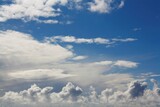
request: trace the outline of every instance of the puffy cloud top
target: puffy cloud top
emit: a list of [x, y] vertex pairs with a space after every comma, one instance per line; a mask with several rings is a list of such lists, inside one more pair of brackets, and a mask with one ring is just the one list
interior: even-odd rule
[[[107, 89], [103, 90], [100, 94], [97, 93], [94, 87], [90, 87], [90, 91], [88, 94], [83, 92], [81, 88], [72, 84], [71, 82], [67, 83], [66, 86], [64, 86], [60, 92], [55, 92], [53, 91], [53, 87], [49, 87], [41, 88], [35, 84], [30, 87], [29, 89], [19, 92], [15, 92], [9, 91], [11, 92], [6, 92], [5, 95], [0, 98], [2, 102], [3, 101], [12, 102], [20, 104], [28, 103], [33, 104], [37, 104], [37, 102], [44, 104], [44, 103], [57, 104], [69, 104], [73, 103], [82, 104], [94, 104], [96, 103], [101, 105], [102, 104], [115, 105], [119, 104], [118, 105], [124, 104], [124, 107], [126, 107], [129, 103], [129, 107], [132, 107], [132, 103], [134, 105], [135, 103], [138, 107], [149, 106], [156, 107], [160, 104], [159, 99], [160, 101], [160, 96], [155, 93], [154, 94], [154, 90], [147, 89], [147, 84], [146, 82], [134, 81], [130, 83], [128, 89], [125, 91], [116, 91], [111, 89]], [[148, 102], [154, 102], [149, 104]]]
[[140, 97], [138, 96], [143, 96], [144, 92], [145, 91], [147, 87], [147, 83], [145, 82], [134, 81], [132, 82], [131, 82], [127, 91], [127, 92], [131, 98]]
[[[62, 7], [66, 7], [66, 9], [78, 9], [76, 10], [83, 9], [87, 9], [92, 12], [104, 13], [108, 13], [112, 10], [116, 8], [119, 9], [118, 7], [123, 7], [124, 3], [122, 2], [120, 3], [119, 1], [118, 4], [120, 5], [112, 6], [113, 3], [117, 3], [116, 1], [110, 0], [94, 0], [90, 2], [86, 2], [82, 0], [11, 0], [11, 4], [4, 4], [0, 6], [0, 22], [4, 22], [10, 19], [20, 19], [26, 21], [34, 20], [40, 23], [51, 23], [49, 24], [62, 23], [58, 20], [52, 19], [58, 16], [62, 16], [63, 12], [63, 11]], [[10, 0], [6, 0], [6, 1], [10, 1]], [[40, 18], [44, 18], [43, 20]]]

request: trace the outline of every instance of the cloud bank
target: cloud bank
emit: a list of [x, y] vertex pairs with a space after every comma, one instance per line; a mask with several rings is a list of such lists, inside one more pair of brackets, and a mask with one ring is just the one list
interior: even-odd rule
[[92, 105], [96, 107], [98, 106], [102, 106], [103, 107], [105, 105], [110, 107], [114, 106], [133, 107], [136, 105], [138, 107], [158, 107], [160, 104], [159, 99], [160, 101], [160, 93], [156, 90], [160, 90], [160, 89], [157, 85], [157, 81], [152, 79], [151, 82], [153, 82], [156, 87], [154, 86], [153, 90], [147, 88], [147, 83], [142, 81], [133, 81], [128, 85], [128, 89], [125, 91], [121, 91], [105, 88], [107, 89], [103, 90], [99, 93], [96, 91], [94, 87], [90, 87], [90, 90], [86, 92], [81, 88], [77, 86], [74, 85], [70, 82], [65, 85], [60, 92], [53, 92], [54, 88], [52, 87], [47, 87], [41, 88], [35, 84], [30, 87], [29, 89], [18, 92], [16, 92], [10, 91], [5, 93], [0, 99], [2, 103], [1, 104], [9, 104], [13, 103], [13, 105], [30, 105], [35, 106], [39, 104], [53, 105], [54, 106], [66, 105], [74, 106], [72, 105], [83, 106], [81, 105], [86, 106]]

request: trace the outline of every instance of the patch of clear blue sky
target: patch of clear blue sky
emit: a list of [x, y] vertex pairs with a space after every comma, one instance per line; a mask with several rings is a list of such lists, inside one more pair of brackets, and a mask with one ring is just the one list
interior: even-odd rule
[[[81, 10], [80, 11], [72, 10], [68, 11], [64, 9], [64, 14], [69, 16], [67, 19], [71, 20], [74, 23], [69, 25], [57, 24], [42, 24], [34, 22], [29, 22], [25, 23], [19, 20], [11, 20], [0, 24], [0, 29], [11, 29], [28, 33], [32, 34], [36, 39], [43, 40], [44, 36], [65, 35], [72, 35], [77, 37], [90, 38], [100, 37], [107, 38], [127, 38], [129, 37], [138, 39], [138, 41], [127, 43], [120, 44], [112, 48], [107, 48], [101, 45], [90, 45], [84, 44], [86, 45], [72, 44], [75, 48], [74, 47], [76, 54], [89, 55], [92, 61], [97, 60], [104, 60], [106, 59], [111, 60], [124, 59], [138, 62], [140, 63], [139, 67], [129, 71], [137, 73], [144, 72], [149, 72], [160, 73], [160, 41], [159, 43], [160, 37], [160, 0], [126, 0], [125, 5], [122, 9], [112, 11], [110, 14], [104, 14], [92, 13], [87, 11]], [[142, 30], [133, 31], [134, 28], [139, 28]], [[62, 17], [57, 19], [65, 20], [67, 18]]]

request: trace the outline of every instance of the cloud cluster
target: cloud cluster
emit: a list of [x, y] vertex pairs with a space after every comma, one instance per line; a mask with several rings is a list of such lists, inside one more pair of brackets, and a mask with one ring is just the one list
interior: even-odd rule
[[[127, 106], [132, 107], [136, 105], [139, 107], [150, 107], [150, 106], [154, 107], [158, 107], [160, 104], [159, 99], [160, 101], [160, 97], [159, 93], [155, 92], [155, 89], [152, 90], [147, 88], [147, 83], [142, 81], [133, 81], [128, 85], [128, 89], [125, 91], [118, 91], [111, 89], [106, 88], [108, 89], [103, 90], [98, 94], [94, 87], [90, 87], [90, 91], [89, 92], [85, 92], [79, 87], [74, 85], [70, 82], [65, 86], [64, 86], [60, 92], [55, 92], [53, 91], [53, 87], [49, 87], [41, 88], [35, 84], [31, 86], [32, 87], [28, 89], [23, 91], [17, 92], [12, 92], [14, 91], [7, 92], [1, 97], [0, 98], [1, 102], [8, 102], [18, 104], [40, 104], [38, 103], [54, 105], [56, 106], [56, 104], [60, 105], [66, 104], [83, 104], [83, 106], [90, 104], [94, 104], [95, 107], [96, 104], [101, 105], [105, 104], [106, 105], [114, 106], [119, 105], [123, 105], [123, 107]], [[155, 85], [156, 80], [151, 80]], [[156, 91], [160, 88], [156, 87]]]
[[[57, 18], [55, 17], [62, 16], [63, 12], [63, 9], [61, 8], [65, 7], [70, 10], [72, 9], [76, 9], [78, 10], [83, 8], [84, 10], [87, 7], [91, 12], [108, 13], [116, 7], [123, 7], [122, 4], [123, 3], [118, 3], [118, 5], [114, 6], [111, 5], [113, 2], [115, 5], [115, 1], [111, 0], [94, 0], [88, 3], [88, 2], [81, 0], [11, 0], [9, 4], [4, 4], [0, 6], [0, 22], [4, 22], [10, 19], [20, 19], [24, 21], [29, 21], [33, 20], [38, 22], [41, 23], [49, 23], [51, 24], [62, 23], [58, 21], [60, 20], [55, 19]], [[6, 0], [8, 1], [10, 0]], [[117, 5], [117, 1], [116, 3]]]
[[[50, 23], [58, 23], [57, 21], [51, 20], [45, 19], [47, 20], [41, 20], [40, 17], [42, 17], [46, 18], [59, 16], [61, 13], [61, 9], [59, 8], [60, 6], [64, 6], [68, 5], [69, 1], [69, 0], [37, 0], [12, 0], [12, 2], [13, 3], [0, 6], [0, 21], [2, 22], [6, 21], [10, 19], [21, 19], [26, 21], [30, 20], [34, 20], [39, 22]], [[73, 3], [76, 3], [78, 0], [74, 1], [70, 1]], [[58, 6], [59, 7], [57, 9], [56, 6]]]
[[[76, 54], [73, 50], [73, 46], [69, 45], [63, 47], [58, 44], [54, 44], [42, 41], [37, 40], [32, 37], [32, 35], [16, 31], [8, 30], [6, 31], [1, 31], [0, 34], [0, 77], [1, 84], [0, 88], [4, 88], [6, 85], [9, 87], [27, 82], [33, 82], [40, 81], [45, 83], [44, 79], [45, 80], [57, 82], [62, 80], [65, 84], [68, 80], [84, 87], [85, 87], [91, 84], [96, 85], [101, 88], [106, 84], [111, 87], [118, 89], [122, 89], [126, 84], [134, 79], [134, 77], [132, 74], [124, 73], [112, 73], [109, 71], [115, 70], [136, 68], [139, 64], [136, 62], [124, 60], [107, 61], [107, 60], [102, 61], [90, 62], [85, 62], [81, 63], [80, 60], [84, 60], [86, 58], [90, 55], [80, 55]], [[112, 77], [115, 81], [109, 81]], [[19, 82], [14, 82], [17, 81]]]
[[132, 42], [138, 40], [134, 38], [127, 38], [121, 39], [117, 38], [109, 39], [97, 37], [98, 38], [77, 38], [74, 36], [54, 36], [52, 37], [46, 37], [45, 40], [46, 42], [50, 42], [53, 43], [51, 42], [57, 43], [61, 42], [68, 43], [85, 44], [99, 44], [110, 45], [115, 44], [121, 42]]

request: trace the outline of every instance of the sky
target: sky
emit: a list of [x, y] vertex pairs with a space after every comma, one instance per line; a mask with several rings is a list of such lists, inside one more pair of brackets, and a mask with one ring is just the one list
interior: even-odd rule
[[122, 107], [126, 107], [129, 103], [131, 107], [136, 103], [138, 107], [147, 107], [149, 102], [151, 106], [156, 107], [160, 105], [160, 88], [158, 88], [158, 84], [160, 81], [160, 48], [159, 50], [160, 42], [160, 7], [159, 9], [160, 1], [158, 0], [121, 0], [1, 0], [0, 3], [0, 100], [1, 104], [9, 106], [10, 103], [14, 103], [16, 107], [21, 106], [19, 107], [26, 106], [23, 104], [37, 104], [42, 103], [41, 106], [46, 105], [46, 101], [52, 104], [61, 104], [58, 102], [63, 102], [65, 106], [71, 106], [70, 104], [75, 103], [72, 106], [77, 106], [77, 104], [92, 104], [89, 106], [97, 106], [96, 104], [103, 106], [107, 104], [110, 106], [116, 103], [117, 105], [122, 104]]

